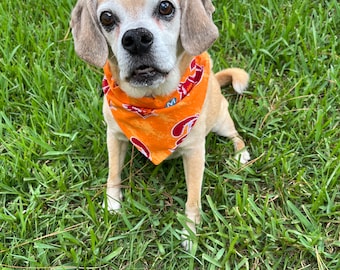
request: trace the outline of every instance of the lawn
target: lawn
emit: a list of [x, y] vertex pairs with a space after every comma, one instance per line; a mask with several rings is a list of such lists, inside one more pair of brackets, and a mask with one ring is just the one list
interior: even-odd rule
[[215, 1], [216, 9], [214, 19], [220, 30], [220, 37], [210, 50], [217, 71], [222, 68], [233, 66], [244, 68], [251, 74], [251, 82], [247, 93], [239, 97], [229, 88], [222, 90], [230, 102], [230, 112], [247, 144], [252, 160], [243, 167], [233, 160], [232, 142], [211, 133], [207, 138], [206, 166], [202, 198], [202, 220], [191, 253], [181, 248], [180, 230], [185, 219], [183, 210], [186, 198], [185, 183], [181, 159], [168, 161], [158, 166], [153, 165], [130, 146], [123, 172], [124, 200], [120, 214], [112, 215], [101, 207], [108, 170], [105, 136], [105, 126], [101, 112], [102, 100], [100, 93], [102, 71], [89, 66], [76, 56], [69, 28], [70, 11], [77, 0], [43, 1], [26, 1], [12, 0], [0, 2], [0, 220], [0, 269], [281, 269], [340, 269], [340, 94], [340, 6], [337, 0], [313, 1], [302, 0], [282, 1], [277, 0], [255, 1]]

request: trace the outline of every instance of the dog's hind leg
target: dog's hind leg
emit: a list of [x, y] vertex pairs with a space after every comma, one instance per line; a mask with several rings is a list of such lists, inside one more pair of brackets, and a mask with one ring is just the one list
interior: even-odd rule
[[212, 131], [217, 133], [218, 135], [226, 137], [232, 140], [234, 145], [235, 155], [235, 159], [239, 160], [243, 164], [249, 161], [250, 159], [250, 155], [248, 151], [246, 150], [244, 141], [237, 131], [235, 127], [234, 123], [229, 113], [228, 108], [228, 102], [224, 97], [222, 103], [221, 101], [221, 106], [218, 120], [217, 121], [215, 126], [212, 130]]

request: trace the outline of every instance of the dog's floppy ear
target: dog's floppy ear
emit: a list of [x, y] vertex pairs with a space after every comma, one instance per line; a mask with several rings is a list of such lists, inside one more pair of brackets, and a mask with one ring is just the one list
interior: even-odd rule
[[212, 44], [218, 37], [218, 30], [214, 23], [212, 19], [212, 14], [215, 9], [210, 0], [182, 0], [181, 3], [182, 14], [181, 17], [181, 31], [180, 35], [183, 48], [191, 55], [198, 55], [209, 48]]
[[103, 67], [108, 57], [108, 46], [104, 37], [100, 30], [98, 23], [96, 19], [96, 9], [97, 1], [91, 0], [78, 0], [78, 1], [72, 12], [71, 16], [71, 20], [70, 24], [72, 29], [72, 34], [74, 38], [74, 44], [76, 53], [84, 60], [94, 65], [99, 67]]

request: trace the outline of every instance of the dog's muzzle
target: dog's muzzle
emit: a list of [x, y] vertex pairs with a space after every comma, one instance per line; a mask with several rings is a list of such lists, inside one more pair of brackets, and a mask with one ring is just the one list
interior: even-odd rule
[[145, 65], [143, 65], [133, 70], [131, 76], [127, 79], [130, 84], [135, 87], [149, 87], [156, 86], [156, 87], [160, 84], [164, 82], [166, 76], [167, 76], [168, 72], [164, 72], [154, 67]]
[[154, 37], [152, 33], [145, 28], [137, 28], [126, 31], [122, 38], [122, 46], [129, 54], [133, 63], [133, 68], [132, 66], [131, 73], [127, 79], [130, 84], [136, 87], [147, 87], [155, 85], [158, 85], [164, 81], [168, 73], [169, 72], [163, 71], [154, 64], [152, 53], [152, 46], [154, 41]]

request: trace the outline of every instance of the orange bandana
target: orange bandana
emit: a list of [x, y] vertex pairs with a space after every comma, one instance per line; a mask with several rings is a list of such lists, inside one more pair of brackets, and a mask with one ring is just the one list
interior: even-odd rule
[[105, 95], [113, 116], [121, 129], [125, 135], [135, 147], [156, 165], [160, 163], [172, 154], [188, 135], [198, 119], [205, 99], [210, 71], [210, 58], [206, 52], [201, 55], [194, 57], [190, 65], [186, 70], [176, 90], [168, 96], [149, 97], [145, 97], [137, 99], [127, 96], [125, 92], [116, 85], [112, 76], [108, 61], [104, 67], [103, 91]]

